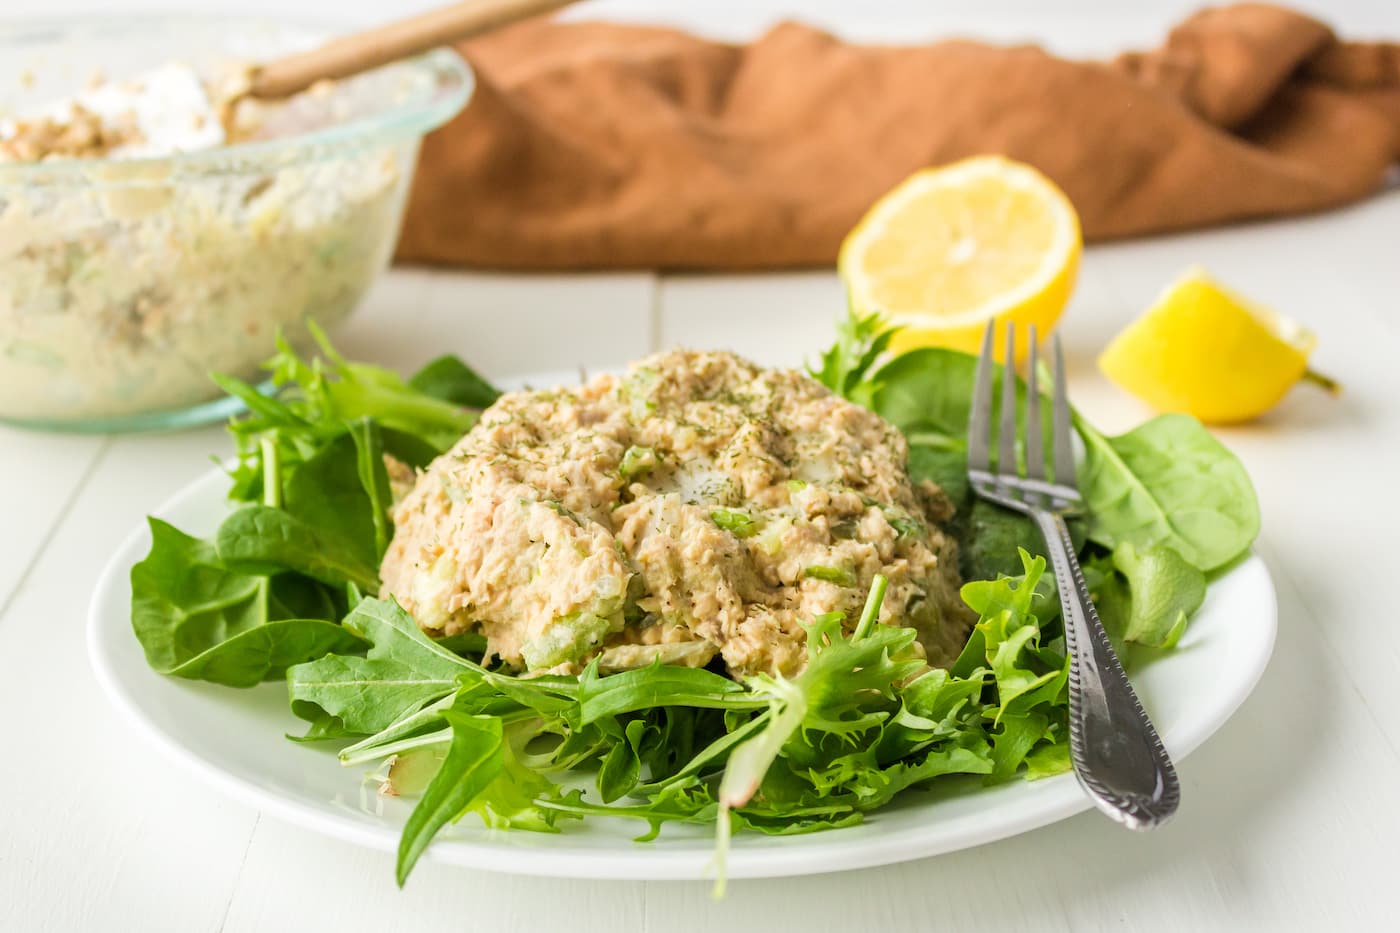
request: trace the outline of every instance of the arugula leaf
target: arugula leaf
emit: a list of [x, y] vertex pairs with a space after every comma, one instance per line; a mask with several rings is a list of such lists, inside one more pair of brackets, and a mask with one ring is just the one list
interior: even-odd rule
[[[152, 548], [148, 555], [131, 569], [132, 626], [150, 665], [160, 673], [242, 687], [280, 676], [287, 667], [335, 651], [356, 651], [363, 643], [332, 620], [333, 616], [302, 618], [277, 617], [292, 604], [307, 603], [306, 584], [241, 574], [225, 566], [210, 543], [188, 536], [159, 519], [151, 518]], [[329, 601], [322, 592], [323, 601], [313, 609], [323, 611]]]
[[433, 702], [457, 692], [461, 675], [479, 669], [426, 638], [406, 612], [392, 601], [365, 598], [346, 617], [342, 626], [371, 646], [364, 657], [349, 657], [331, 654], [294, 666], [286, 674], [293, 713], [315, 723], [322, 715], [335, 716], [349, 732], [367, 735], [378, 733]]
[[494, 780], [469, 804], [466, 812], [476, 813], [488, 828], [517, 829], [539, 832], [558, 832], [556, 824], [560, 818], [578, 818], [549, 808], [547, 804], [565, 798], [558, 786], [521, 760], [521, 750], [540, 732], [528, 722], [509, 722], [504, 725], [503, 768]]
[[499, 718], [488, 716], [470, 716], [448, 711], [441, 714], [451, 728], [452, 742], [444, 760], [409, 817], [402, 832], [396, 863], [396, 882], [402, 887], [417, 860], [441, 828], [458, 818], [504, 769], [504, 752], [503, 724]]
[[[453, 400], [464, 395], [471, 371], [464, 364], [435, 361], [416, 377], [422, 389], [387, 369], [345, 360], [315, 324], [308, 325], [324, 357], [307, 361], [279, 334], [277, 352], [265, 365], [277, 390], [270, 398], [240, 380], [217, 374], [210, 376], [226, 392], [243, 400], [250, 414], [230, 422], [229, 428], [237, 443], [239, 463], [231, 472], [233, 484], [229, 497], [237, 501], [261, 500], [263, 441], [271, 439], [286, 469], [313, 456], [322, 446], [350, 430], [349, 424], [370, 418], [382, 431], [384, 449], [410, 465], [422, 466], [456, 442], [476, 421], [477, 410]], [[494, 390], [483, 382], [471, 389], [472, 400], [483, 402]]]
[[1259, 532], [1260, 518], [1256, 493], [1240, 461], [1197, 421], [1187, 415], [1161, 415], [1116, 438], [1103, 436], [1080, 418], [1075, 422], [1086, 444], [1086, 459], [1080, 470], [1081, 491], [1090, 514], [1088, 537], [1110, 549], [1125, 543], [1141, 549], [1164, 544], [1205, 573], [1224, 566], [1246, 552]]
[[441, 450], [449, 447], [476, 422], [476, 411], [431, 395], [408, 384], [392, 370], [347, 360], [335, 350], [322, 330], [312, 322], [309, 327], [324, 358], [305, 363], [286, 340], [279, 339], [278, 353], [269, 363], [277, 385], [295, 384], [312, 421], [348, 422], [363, 417], [372, 417], [382, 425], [431, 441]]
[[742, 684], [700, 668], [656, 664], [599, 678], [595, 659], [578, 678], [577, 701], [581, 723], [586, 724], [626, 713], [661, 705], [679, 705], [706, 708], [756, 709], [767, 705], [766, 700], [749, 697]]
[[636, 719], [627, 723], [624, 732], [625, 740], [616, 742], [604, 758], [598, 772], [597, 779], [599, 794], [605, 803], [610, 803], [631, 793], [638, 784], [641, 771], [641, 761], [639, 748], [648, 727], [644, 719]]

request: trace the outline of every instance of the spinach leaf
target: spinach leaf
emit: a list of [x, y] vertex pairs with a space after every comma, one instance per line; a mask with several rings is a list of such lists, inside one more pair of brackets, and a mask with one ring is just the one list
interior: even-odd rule
[[961, 532], [958, 536], [960, 569], [964, 580], [983, 581], [1018, 575], [1023, 569], [1018, 553], [1023, 550], [1033, 553], [1043, 553], [1045, 543], [1038, 529], [1022, 515], [981, 499], [976, 499], [965, 508], [959, 524]]
[[344, 615], [346, 606], [344, 598], [336, 589], [304, 576], [292, 573], [283, 573], [269, 577], [267, 585], [267, 609], [269, 619], [318, 619], [335, 623]]
[[[973, 498], [967, 480], [967, 435], [977, 357], [937, 347], [908, 351], [887, 363], [873, 377], [872, 409], [902, 430], [910, 446], [909, 468], [912, 478], [931, 480], [941, 487], [959, 509], [955, 524], [964, 579], [995, 579], [1000, 573], [1013, 574], [1020, 570], [1015, 556], [1019, 546], [1039, 554], [1044, 544], [1032, 523], [1022, 515]], [[1050, 438], [1049, 405], [1042, 406], [1042, 438]], [[1017, 380], [1017, 412], [1024, 413], [1026, 385]], [[1000, 391], [994, 394], [992, 418], [995, 424], [1000, 412]], [[1000, 385], [1002, 367], [994, 367], [994, 384]], [[1018, 458], [1025, 455], [1018, 445]]]
[[1240, 461], [1198, 422], [1186, 415], [1161, 415], [1122, 435], [1107, 438], [1079, 418], [1076, 424], [1086, 444], [1086, 458], [1080, 469], [1080, 488], [1090, 515], [1088, 538], [1112, 549], [1126, 543], [1143, 550], [1158, 545], [1169, 547], [1205, 573], [1230, 563], [1248, 549], [1259, 531], [1260, 517], [1256, 493]]
[[462, 632], [454, 635], [439, 637], [432, 639], [440, 646], [446, 648], [454, 654], [464, 657], [475, 656], [479, 659], [485, 653], [488, 643], [486, 637], [476, 632]]
[[252, 686], [263, 680], [281, 679], [287, 669], [306, 660], [337, 651], [351, 651], [359, 647], [355, 639], [335, 623], [311, 619], [272, 620], [232, 634], [226, 639], [165, 673], [237, 687]]
[[469, 408], [488, 408], [502, 393], [454, 355], [444, 355], [428, 363], [408, 381], [408, 385], [418, 391], [435, 398]]
[[375, 564], [365, 561], [364, 548], [344, 538], [303, 522], [287, 511], [263, 505], [248, 505], [234, 512], [221, 524], [216, 536], [217, 555], [223, 566], [239, 574], [250, 575], [266, 575], [291, 570], [332, 585], [354, 584], [365, 590], [378, 590], [379, 583]]
[[228, 569], [210, 543], [188, 536], [161, 520], [149, 519], [153, 545], [148, 555], [131, 569], [132, 624], [150, 665], [161, 673], [242, 687], [280, 676], [287, 667], [335, 651], [355, 652], [363, 643], [329, 618], [278, 618], [280, 614], [304, 609], [324, 614], [330, 599], [323, 590], [319, 598], [311, 596], [315, 583], [245, 575]]
[[342, 551], [353, 555], [360, 564], [377, 566], [381, 551], [377, 549], [378, 536], [383, 533], [386, 547], [389, 531], [385, 526], [389, 499], [387, 474], [382, 461], [382, 443], [372, 422], [361, 419], [349, 425], [349, 431], [326, 444], [311, 457], [291, 470], [285, 481], [282, 508], [301, 523], [316, 530], [323, 538], [337, 541]]
[[[956, 450], [963, 455], [965, 468], [966, 439], [977, 358], [962, 352], [938, 348], [920, 348], [901, 354], [882, 366], [873, 378], [877, 384], [872, 401], [872, 409], [902, 430], [915, 443]], [[1001, 367], [996, 366], [994, 376], [999, 386]]]
[[425, 468], [443, 451], [419, 437], [400, 431], [381, 427], [381, 435], [385, 452], [408, 465], [417, 468]]

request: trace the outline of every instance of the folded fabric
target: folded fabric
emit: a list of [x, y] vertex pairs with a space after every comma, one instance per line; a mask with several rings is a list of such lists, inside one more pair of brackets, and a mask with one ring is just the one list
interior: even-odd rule
[[665, 29], [534, 20], [465, 44], [459, 49], [476, 69], [477, 90], [464, 114], [426, 139], [398, 253], [400, 260], [515, 269], [644, 268], [752, 269], [830, 264], [843, 236], [878, 196], [918, 168], [981, 153], [999, 153], [1034, 164], [1062, 186], [1080, 212], [1086, 237], [1099, 240], [1323, 209], [1356, 200], [1378, 189], [1400, 155], [1400, 44], [1340, 42], [1323, 23], [1275, 6], [1244, 4], [1199, 12], [1171, 32], [1162, 48], [1105, 63], [1060, 60], [1039, 49], [949, 40], [922, 47], [857, 46], [802, 25], [782, 24], [747, 46], [724, 44]]

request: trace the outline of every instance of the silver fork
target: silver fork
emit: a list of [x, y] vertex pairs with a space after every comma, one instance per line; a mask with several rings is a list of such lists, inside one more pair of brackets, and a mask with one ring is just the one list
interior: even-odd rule
[[990, 456], [992, 411], [994, 323], [987, 328], [976, 374], [968, 437], [969, 482], [977, 496], [1030, 517], [1043, 536], [1062, 605], [1066, 644], [1071, 657], [1069, 679], [1069, 738], [1071, 762], [1080, 783], [1098, 808], [1131, 829], [1150, 829], [1166, 821], [1177, 809], [1181, 788], [1173, 765], [1125, 674], [1092, 603], [1065, 519], [1082, 508], [1075, 467], [1062, 350], [1057, 336], [1054, 340], [1052, 419], [1053, 473], [1045, 471], [1034, 326], [1029, 332], [1024, 475], [1019, 470], [1016, 457], [1017, 411], [1014, 358], [1015, 328], [1007, 325], [996, 470]]

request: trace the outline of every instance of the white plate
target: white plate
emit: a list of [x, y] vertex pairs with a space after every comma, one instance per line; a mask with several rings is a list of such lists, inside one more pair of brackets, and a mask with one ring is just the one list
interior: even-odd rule
[[[301, 733], [307, 724], [291, 715], [282, 683], [241, 690], [159, 675], [148, 667], [130, 624], [129, 570], [149, 549], [149, 533], [144, 525], [130, 535], [101, 574], [90, 608], [88, 636], [91, 660], [105, 691], [135, 727], [164, 752], [216, 787], [272, 816], [351, 842], [393, 852], [411, 803], [378, 797], [362, 769], [345, 769], [326, 747], [290, 743], [283, 735]], [[732, 878], [798, 875], [886, 864], [963, 849], [1040, 827], [1090, 808], [1071, 774], [1032, 782], [1018, 781], [990, 788], [957, 779], [932, 792], [911, 792], [855, 827], [788, 837], [741, 834], [734, 839], [727, 867]], [[1134, 679], [1171, 755], [1181, 758], [1196, 748], [1226, 721], [1255, 685], [1271, 653], [1276, 629], [1275, 593], [1263, 561], [1253, 555], [1211, 585], [1206, 601], [1173, 654], [1143, 669]], [[643, 880], [696, 879], [707, 876], [713, 837], [705, 827], [668, 825], [653, 843], [634, 843], [645, 824], [622, 819], [569, 822], [559, 834], [487, 830], [470, 816], [441, 834], [427, 852], [435, 860], [480, 869], [546, 876]], [[177, 495], [156, 513], [188, 533], [210, 534], [226, 512], [227, 476], [215, 469]]]

